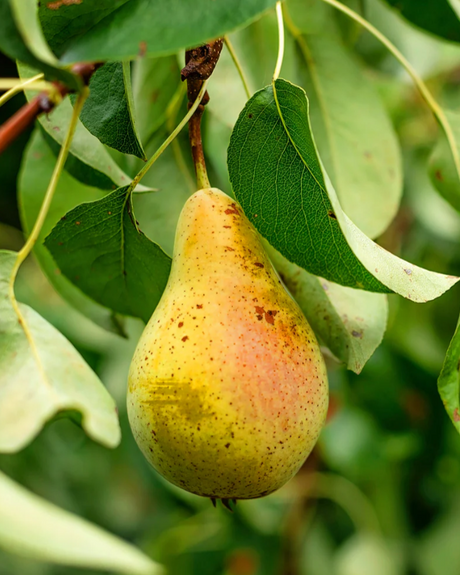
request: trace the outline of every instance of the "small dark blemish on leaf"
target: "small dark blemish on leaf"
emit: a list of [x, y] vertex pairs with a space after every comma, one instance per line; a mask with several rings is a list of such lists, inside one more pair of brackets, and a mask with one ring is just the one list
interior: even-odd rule
[[139, 57], [144, 57], [147, 51], [147, 43], [144, 41], [140, 41], [139, 44], [139, 54], [138, 52]]

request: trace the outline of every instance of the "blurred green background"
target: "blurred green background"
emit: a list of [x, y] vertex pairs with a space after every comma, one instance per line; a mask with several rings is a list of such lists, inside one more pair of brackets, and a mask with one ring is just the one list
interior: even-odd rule
[[[459, 285], [433, 303], [419, 305], [391, 295], [389, 325], [384, 341], [358, 377], [328, 358], [331, 395], [330, 418], [317, 447], [297, 476], [279, 492], [260, 500], [239, 503], [232, 515], [220, 506], [215, 510], [209, 501], [188, 494], [164, 482], [145, 462], [131, 435], [125, 409], [125, 389], [128, 366], [142, 327], [141, 321], [127, 320], [128, 340], [103, 331], [75, 311], [59, 297], [31, 257], [21, 269], [17, 290], [18, 298], [36, 309], [70, 339], [108, 387], [119, 408], [123, 437], [120, 447], [110, 452], [92, 441], [67, 418], [51, 422], [32, 444], [17, 455], [0, 455], [0, 469], [35, 493], [139, 545], [151, 557], [167, 566], [170, 575], [459, 575], [460, 569], [460, 439], [446, 415], [437, 392], [436, 380], [459, 313]], [[460, 275], [460, 216], [434, 192], [427, 175], [426, 163], [437, 136], [437, 125], [405, 75], [380, 45], [340, 18], [345, 34], [372, 68], [374, 80], [397, 129], [404, 156], [405, 184], [403, 203], [395, 221], [379, 240], [387, 249], [420, 266], [455, 275]], [[384, 16], [381, 23], [427, 81], [439, 100], [455, 110], [460, 108], [460, 50]], [[0, 248], [18, 249], [23, 243], [16, 200], [16, 181], [31, 129], [0, 157]], [[0, 575], [74, 575], [90, 571], [35, 563], [0, 551]], [[229, 192], [221, 161], [214, 150], [210, 164], [212, 180]], [[1, 123], [25, 102], [19, 95], [0, 109]], [[15, 64], [1, 57], [2, 76], [15, 76]], [[148, 182], [153, 184], [163, 168], [160, 159]], [[181, 203], [189, 190], [180, 190], [169, 201]], [[135, 172], [136, 165], [122, 158], [124, 170]]]

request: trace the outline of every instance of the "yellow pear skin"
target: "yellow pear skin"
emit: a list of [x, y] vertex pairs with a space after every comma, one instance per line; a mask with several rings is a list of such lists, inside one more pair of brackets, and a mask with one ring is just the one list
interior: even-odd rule
[[128, 415], [135, 439], [147, 459], [159, 473], [175, 485], [200, 496], [225, 499], [247, 499], [265, 496], [281, 487], [298, 471], [315, 444], [325, 420], [328, 403], [327, 375], [321, 352], [313, 332], [298, 306], [284, 288], [265, 253], [258, 235], [237, 202], [216, 188], [199, 190], [185, 204], [178, 223], [172, 267], [168, 285], [137, 346], [129, 372]]

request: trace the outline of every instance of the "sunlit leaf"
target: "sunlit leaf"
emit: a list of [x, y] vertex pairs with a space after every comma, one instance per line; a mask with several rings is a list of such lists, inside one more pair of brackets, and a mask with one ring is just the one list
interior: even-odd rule
[[[112, 182], [112, 188], [129, 184], [131, 178], [121, 170], [100, 141], [88, 131], [79, 120], [71, 145], [69, 157], [74, 159], [72, 175], [90, 185], [100, 185], [103, 176], [107, 177], [104, 181]], [[69, 124], [73, 109], [68, 96], [50, 113], [39, 117], [40, 124], [50, 137], [60, 146], [65, 138], [66, 129]], [[35, 75], [37, 71], [18, 63], [19, 75], [24, 79]], [[29, 100], [34, 96], [34, 92], [27, 91], [26, 96]]]
[[[37, 69], [45, 74], [47, 78], [60, 80], [76, 90], [80, 85], [80, 81], [75, 75], [54, 65], [52, 55], [46, 51], [46, 45], [43, 40], [36, 16], [36, 4], [34, 0], [1, 0], [0, 5], [0, 50], [9, 56], [13, 60], [17, 59]], [[46, 59], [41, 59], [36, 54]], [[38, 45], [34, 44], [38, 41]]]
[[9, 0], [14, 19], [29, 50], [40, 60], [54, 66], [58, 64], [58, 60], [51, 51], [49, 46], [46, 41], [38, 17], [38, 6], [35, 0]]
[[45, 245], [50, 251], [63, 274], [85, 293], [98, 302], [121, 314], [142, 318], [145, 322], [149, 320], [166, 286], [172, 260], [159, 246], [148, 239], [140, 230], [134, 218], [132, 203], [132, 194], [128, 193], [128, 187], [124, 187], [97, 201], [81, 204], [69, 212], [59, 221], [45, 241]]
[[134, 575], [156, 575], [163, 572], [161, 566], [152, 561], [137, 548], [97, 526], [50, 503], [27, 490], [0, 472], [0, 546], [8, 551], [36, 560], [77, 567], [107, 570]]
[[81, 411], [83, 429], [93, 439], [109, 447], [115, 447], [120, 439], [120, 430], [114, 401], [96, 375], [66, 338], [31, 308], [21, 304], [16, 309], [10, 295], [9, 279], [17, 256], [15, 252], [1, 250], [0, 256], [0, 452], [14, 452], [20, 450], [31, 441], [55, 414], [67, 409]]
[[312, 273], [345, 286], [383, 293], [395, 292], [413, 301], [422, 302], [438, 297], [457, 282], [458, 278], [430, 272], [402, 260], [383, 249], [364, 235], [343, 212], [326, 173], [321, 167], [309, 125], [308, 101], [303, 90], [283, 80], [277, 80], [275, 84], [256, 93], [244, 108], [232, 134], [228, 155], [230, 177], [235, 194], [250, 220], [267, 240], [288, 259]]
[[336, 553], [334, 558], [335, 572], [339, 575], [367, 575], [371, 564], [373, 575], [400, 575], [401, 571], [398, 559], [393, 550], [379, 533], [357, 533], [344, 542]]

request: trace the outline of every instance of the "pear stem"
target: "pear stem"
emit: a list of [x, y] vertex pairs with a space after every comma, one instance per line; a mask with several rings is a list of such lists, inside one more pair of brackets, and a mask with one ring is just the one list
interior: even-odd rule
[[191, 149], [195, 170], [198, 189], [203, 189], [211, 187], [207, 173], [206, 165], [202, 143], [201, 128], [201, 120], [204, 110], [204, 105], [200, 104], [194, 114], [189, 121], [189, 136]]
[[[219, 58], [223, 44], [223, 39], [219, 39], [202, 46], [186, 51], [186, 65], [181, 72], [181, 80], [187, 80], [188, 107], [190, 109], [202, 87], [204, 81], [208, 80], [214, 70]], [[192, 156], [195, 168], [197, 184], [199, 189], [209, 188], [210, 184], [207, 172], [202, 142], [201, 127], [201, 120], [204, 110], [204, 106], [209, 102], [209, 96], [206, 91], [200, 104], [189, 121], [189, 134]]]

